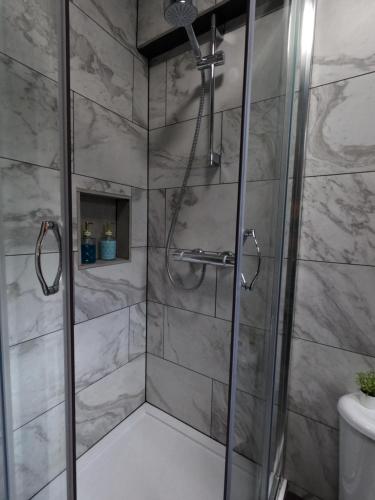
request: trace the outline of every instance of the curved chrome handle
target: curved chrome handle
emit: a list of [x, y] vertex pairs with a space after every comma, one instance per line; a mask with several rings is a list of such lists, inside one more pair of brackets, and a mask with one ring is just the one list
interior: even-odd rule
[[[46, 296], [52, 295], [58, 293], [59, 289], [59, 285], [62, 273], [62, 243], [59, 228], [57, 223], [53, 221], [42, 221], [40, 232], [36, 243], [35, 254], [35, 263], [36, 273], [44, 294]], [[59, 262], [56, 276], [52, 285], [48, 286], [43, 275], [41, 263], [42, 249], [43, 242], [46, 235], [51, 228], [55, 237], [57, 241], [58, 246], [59, 258]]]
[[261, 267], [262, 259], [261, 252], [256, 236], [255, 229], [248, 229], [244, 232], [243, 239], [243, 244], [245, 244], [249, 237], [252, 237], [256, 248], [258, 260], [257, 268], [255, 273], [250, 283], [248, 283], [243, 273], [241, 275], [241, 287], [247, 290], [251, 291], [259, 275]]

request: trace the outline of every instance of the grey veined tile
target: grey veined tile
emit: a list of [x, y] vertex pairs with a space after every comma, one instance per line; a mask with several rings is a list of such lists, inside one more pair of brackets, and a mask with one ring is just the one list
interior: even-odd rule
[[146, 302], [143, 302], [130, 307], [130, 319], [129, 342], [129, 358], [132, 359], [140, 355], [145, 353], [146, 347]]
[[373, 291], [375, 279], [375, 268], [340, 264], [300, 261], [298, 265], [297, 278], [297, 289], [295, 310], [294, 329], [295, 335], [301, 338], [346, 349], [365, 354], [375, 356], [374, 320], [375, 302]]
[[[3, 223], [3, 234], [4, 250], [6, 254], [10, 255], [34, 253], [36, 242], [39, 234], [41, 222], [45, 220], [54, 220], [60, 222], [61, 207], [60, 202], [60, 172], [55, 170], [4, 159], [0, 159], [0, 176], [1, 204]], [[43, 251], [58, 251], [57, 244], [54, 237], [47, 237], [43, 246]]]
[[[249, 159], [247, 175], [247, 180], [259, 180], [274, 179], [279, 177], [279, 165], [278, 156], [280, 152], [280, 141], [283, 122], [284, 100], [280, 98], [274, 98], [252, 103], [249, 142]], [[238, 182], [240, 154], [242, 107], [223, 112], [223, 119], [221, 182]]]
[[294, 338], [292, 347], [291, 364], [291, 374], [289, 386], [289, 405], [291, 409], [333, 427], [338, 427], [338, 419], [337, 404], [340, 397], [357, 389], [357, 385], [355, 380], [357, 372], [375, 370], [375, 358], [364, 356], [351, 352]]
[[156, 357], [152, 355], [148, 355], [147, 374], [147, 397], [149, 402], [177, 418], [206, 434], [210, 434], [211, 404], [211, 391], [212, 381], [208, 378], [162, 359]]
[[148, 194], [146, 189], [132, 188], [131, 194], [132, 204], [132, 220], [131, 243], [131, 247], [136, 247], [147, 246], [147, 227], [148, 203], [147, 194]]
[[75, 4], [119, 41], [127, 46], [129, 49], [134, 50], [136, 45], [137, 11], [137, 0], [107, 0], [104, 2], [98, 2], [95, 0], [74, 0]]
[[[235, 237], [235, 222], [237, 207], [237, 200], [238, 186], [234, 184], [202, 186], [191, 187], [186, 190], [178, 217], [172, 242], [173, 247], [190, 249], [199, 248], [211, 251], [234, 251]], [[173, 213], [176, 206], [179, 194], [179, 190], [167, 190], [167, 230], [169, 230]]]
[[288, 423], [288, 434], [287, 455], [286, 472], [288, 479], [312, 493], [325, 500], [337, 500], [338, 484], [338, 434], [336, 430], [299, 415], [293, 412], [289, 412]]
[[165, 189], [151, 190], [148, 190], [148, 246], [155, 246], [164, 247], [166, 235], [165, 234], [166, 229], [165, 224], [165, 201], [166, 193]]
[[65, 405], [62, 403], [32, 421], [14, 432], [14, 448], [15, 480], [16, 500], [23, 500], [31, 498], [65, 469], [66, 465], [65, 440]]
[[[10, 345], [16, 344], [58, 330], [62, 328], [62, 292], [48, 297], [44, 296], [36, 275], [35, 268], [34, 255], [6, 256], [7, 304], [8, 328]], [[45, 254], [42, 259], [43, 272], [48, 283], [52, 282], [56, 274], [58, 263], [58, 254]], [[20, 314], [20, 311], [27, 311], [27, 314]]]
[[309, 123], [308, 146], [306, 157], [306, 175], [314, 175], [357, 172], [374, 170], [375, 158], [374, 146], [375, 142], [375, 133], [373, 125], [373, 117], [375, 113], [375, 73], [322, 86], [311, 90]]
[[71, 81], [72, 89], [129, 119], [132, 119], [133, 73], [133, 58], [132, 54], [78, 9], [71, 4], [70, 22], [71, 32]]
[[371, 0], [358, 0], [354, 3], [349, 0], [341, 0], [338, 5], [330, 0], [319, 0], [317, 9], [312, 80], [313, 87], [334, 81], [355, 76], [375, 70], [375, 33], [373, 27], [373, 21], [375, 14], [375, 3]]
[[[264, 406], [263, 401], [241, 391], [237, 390], [237, 394], [234, 429], [235, 439], [235, 451], [249, 459], [259, 463], [261, 459], [262, 445], [261, 433], [259, 432], [264, 418]], [[228, 392], [228, 386], [214, 380], [213, 385], [212, 416], [212, 423], [211, 434], [213, 438], [225, 444], [227, 435]]]
[[66, 500], [67, 496], [66, 485], [67, 487], [66, 480], [66, 476], [65, 471], [56, 478], [44, 488], [35, 496], [32, 498], [35, 500]]
[[125, 119], [82, 97], [75, 95], [74, 102], [74, 138], [75, 142], [74, 157], [74, 169], [75, 173], [89, 176], [142, 188], [147, 188], [147, 131]]
[[146, 248], [133, 248], [131, 261], [108, 266], [80, 270], [76, 270], [75, 275], [75, 288], [76, 322], [81, 322], [146, 300], [146, 279], [147, 253]]
[[166, 62], [164, 61], [150, 67], [149, 72], [149, 126], [150, 130], [159, 127], [165, 126], [166, 102]]
[[303, 200], [300, 248], [300, 258], [308, 260], [317, 260], [370, 265], [375, 265], [375, 172], [365, 173], [305, 178]]
[[[150, 131], [149, 137], [150, 141], [149, 171], [150, 181], [150, 188], [178, 187], [182, 184], [188, 163], [196, 124], [196, 120], [190, 120], [185, 122], [176, 124]], [[219, 181], [220, 169], [209, 167], [209, 126], [208, 117], [204, 117], [202, 121], [196, 152], [191, 171], [188, 180], [188, 185], [196, 185], [218, 183]], [[214, 139], [215, 151], [220, 153], [221, 129], [221, 114], [215, 114], [215, 128]]]
[[145, 356], [140, 356], [104, 378], [80, 392], [76, 398], [77, 445], [77, 454], [80, 456], [142, 404], [145, 400]]
[[229, 383], [230, 350], [231, 340], [231, 326], [230, 322], [175, 308], [167, 307], [165, 313], [164, 358], [175, 363], [225, 383]]
[[[215, 299], [216, 277], [215, 269], [211, 266], [207, 267], [205, 276], [201, 285], [198, 289], [183, 290], [182, 288], [173, 286], [167, 276], [165, 261], [165, 253], [164, 248], [149, 248], [148, 271], [148, 299], [152, 301], [198, 312], [214, 316], [215, 312]], [[172, 275], [178, 284], [186, 288], [192, 288], [198, 283], [201, 278], [202, 266], [179, 262], [174, 262], [170, 259], [170, 267]]]
[[57, 23], [59, 12], [57, 4], [48, 0], [36, 0], [32, 2], [25, 2], [22, 0], [5, 0], [1, 3], [0, 10], [1, 27], [2, 35], [0, 41], [0, 48], [1, 52], [31, 67], [41, 73], [55, 79], [57, 78], [57, 50], [58, 46], [57, 35]]
[[75, 387], [77, 391], [82, 389], [119, 368], [128, 361], [129, 327], [129, 307], [121, 310], [75, 325], [74, 331], [75, 343]]
[[165, 305], [148, 301], [147, 304], [147, 352], [155, 355], [161, 357], [163, 356], [163, 347], [164, 325], [164, 311]]
[[59, 148], [58, 125], [57, 86], [51, 80], [3, 55], [0, 55], [0, 72], [2, 76], [0, 83], [0, 101], [2, 113], [2, 121], [4, 128], [0, 138], [0, 155], [6, 157], [39, 165], [54, 167], [58, 167], [58, 152]]
[[[263, 258], [258, 278], [251, 291], [245, 290], [241, 290], [241, 323], [250, 326], [264, 330], [269, 328], [273, 278], [274, 268], [274, 259], [265, 257]], [[233, 282], [233, 269], [219, 269], [217, 275], [217, 293], [216, 316], [224, 319], [231, 320], [232, 316]], [[243, 273], [247, 281], [251, 281], [257, 268], [257, 258], [254, 256], [243, 256]]]
[[12, 405], [13, 429], [18, 428], [64, 400], [64, 354], [63, 333], [59, 331], [17, 345], [10, 348], [10, 362]]
[[133, 101], [133, 121], [144, 128], [148, 128], [148, 68], [147, 64], [137, 58], [134, 58], [134, 78]]

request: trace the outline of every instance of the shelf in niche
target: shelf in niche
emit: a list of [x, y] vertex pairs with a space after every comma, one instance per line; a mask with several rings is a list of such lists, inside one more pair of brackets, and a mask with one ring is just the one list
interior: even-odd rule
[[[85, 269], [103, 267], [130, 262], [131, 258], [131, 198], [124, 196], [100, 192], [77, 189], [77, 212], [78, 216], [77, 220], [78, 242], [82, 241], [82, 229], [86, 221], [91, 222], [90, 229], [97, 245], [96, 251], [97, 259], [95, 263], [91, 264], [81, 264], [81, 243], [78, 246], [78, 266], [81, 270]], [[112, 225], [113, 234], [117, 243], [117, 252], [116, 259], [112, 260], [104, 260], [100, 259], [99, 244], [104, 232], [104, 225], [109, 223]]]

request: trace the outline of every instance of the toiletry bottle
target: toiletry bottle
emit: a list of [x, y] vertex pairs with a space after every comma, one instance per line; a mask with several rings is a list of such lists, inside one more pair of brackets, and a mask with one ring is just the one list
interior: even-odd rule
[[116, 259], [116, 241], [114, 237], [113, 238], [113, 233], [111, 228], [111, 224], [107, 224], [104, 229], [104, 236], [100, 242], [100, 256], [102, 260], [107, 260], [107, 261]]
[[93, 237], [89, 227], [92, 223], [88, 222], [85, 222], [82, 239], [81, 250], [81, 260], [82, 264], [94, 264], [96, 261], [96, 241]]

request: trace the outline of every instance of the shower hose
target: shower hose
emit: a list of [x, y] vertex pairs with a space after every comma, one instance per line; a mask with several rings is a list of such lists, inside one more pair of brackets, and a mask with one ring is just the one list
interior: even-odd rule
[[165, 256], [165, 264], [168, 278], [174, 287], [186, 290], [194, 290], [200, 287], [205, 277], [206, 271], [206, 266], [204, 263], [203, 265], [200, 276], [196, 284], [189, 287], [184, 286], [183, 283], [176, 279], [171, 269], [170, 260], [170, 250], [175, 231], [178, 218], [186, 191], [187, 184], [195, 157], [202, 121], [206, 92], [206, 79], [204, 71], [203, 69], [201, 72], [201, 86], [198, 115], [195, 128], [192, 144], [182, 184], [177, 196], [177, 201], [174, 209], [166, 243]]

